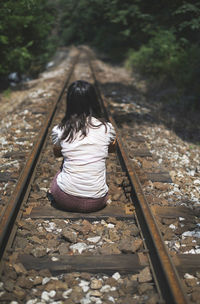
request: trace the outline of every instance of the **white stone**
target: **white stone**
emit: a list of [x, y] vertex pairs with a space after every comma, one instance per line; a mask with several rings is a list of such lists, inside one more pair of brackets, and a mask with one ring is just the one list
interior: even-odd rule
[[184, 278], [187, 279], [193, 279], [194, 277], [194, 276], [187, 273], [185, 273]]
[[50, 292], [43, 291], [41, 297], [41, 299], [45, 301], [49, 301], [50, 299], [51, 298], [55, 296], [56, 295], [56, 291], [55, 290], [51, 290]]
[[45, 291], [43, 291], [41, 297], [41, 299], [45, 301], [49, 301], [49, 293]]
[[111, 296], [109, 296], [108, 299], [110, 301], [114, 303], [115, 303], [115, 301], [113, 297]]
[[56, 291], [55, 290], [51, 290], [49, 293], [49, 295], [51, 298], [55, 296], [56, 295]]
[[103, 278], [104, 280], [108, 279], [108, 276], [104, 275]]
[[121, 277], [119, 273], [117, 272], [113, 274], [112, 277], [113, 278], [116, 280], [119, 280]]
[[200, 231], [194, 231], [196, 230], [192, 231], [187, 231], [182, 234], [183, 237], [190, 236], [200, 238]]
[[196, 253], [195, 249], [192, 249], [187, 252], [190, 254], [196, 254]]
[[171, 228], [173, 230], [177, 229], [176, 228], [176, 226], [172, 224], [168, 227]]
[[83, 292], [87, 292], [89, 289], [89, 287], [87, 286], [82, 286], [82, 288]]
[[115, 225], [110, 223], [106, 226], [109, 228], [114, 228], [115, 226]]
[[81, 254], [82, 252], [88, 248], [88, 246], [84, 243], [79, 242], [79, 243], [74, 244], [70, 246], [70, 248], [73, 252], [73, 253], [77, 251]]
[[96, 236], [96, 237], [87, 238], [88, 241], [92, 243], [96, 243], [102, 238], [100, 236]]
[[51, 279], [52, 278], [46, 277], [44, 279], [43, 277], [42, 284], [43, 285], [44, 285], [48, 283]]
[[55, 262], [59, 260], [60, 259], [56, 257], [52, 257], [51, 260]]
[[179, 217], [179, 221], [182, 221], [186, 219], [182, 217]]
[[91, 300], [86, 298], [82, 298], [84, 299], [81, 299], [80, 303], [83, 304], [90, 304], [91, 302]]
[[33, 299], [29, 300], [25, 303], [28, 304], [33, 304], [37, 303], [38, 300], [36, 299]]
[[79, 282], [79, 285], [85, 293], [86, 292], [89, 290], [89, 285], [88, 287], [89, 283], [89, 282], [84, 280], [81, 280], [80, 284]]
[[54, 61], [51, 61], [47, 63], [46, 66], [47, 69], [53, 66], [54, 65]]
[[178, 250], [180, 247], [180, 243], [176, 242], [175, 241], [175, 246]]
[[41, 186], [40, 190], [47, 192], [48, 190], [48, 188], [42, 187]]
[[72, 291], [72, 289], [71, 288], [67, 290], [62, 293], [62, 297], [66, 299], [68, 298], [68, 296]]
[[97, 304], [102, 304], [102, 302], [100, 298], [94, 297], [89, 298], [93, 301], [91, 302], [93, 302]]
[[109, 292], [111, 288], [111, 286], [109, 285], [105, 285], [100, 289], [101, 290], [99, 291], [104, 293], [105, 292]]

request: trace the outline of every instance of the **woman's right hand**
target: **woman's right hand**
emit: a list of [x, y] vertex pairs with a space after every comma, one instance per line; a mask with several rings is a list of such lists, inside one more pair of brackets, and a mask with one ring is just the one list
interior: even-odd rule
[[108, 148], [108, 152], [110, 153], [114, 153], [116, 149], [117, 143], [117, 139], [115, 138], [116, 139], [112, 142], [110, 144]]

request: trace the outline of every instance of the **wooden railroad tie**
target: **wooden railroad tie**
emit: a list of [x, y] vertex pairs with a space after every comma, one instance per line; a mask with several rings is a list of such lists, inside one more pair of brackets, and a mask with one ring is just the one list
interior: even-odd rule
[[114, 217], [118, 219], [134, 219], [134, 207], [130, 205], [124, 205], [123, 207], [115, 206], [107, 206], [103, 209], [96, 212], [88, 213], [78, 213], [68, 212], [54, 208], [54, 207], [50, 205], [48, 206], [40, 206], [26, 209], [24, 215], [25, 218], [29, 217], [33, 219], [43, 218], [44, 219], [49, 219], [53, 218], [62, 219], [69, 219], [73, 220], [78, 219], [96, 220], [105, 219], [110, 217]]
[[21, 262], [27, 271], [33, 269], [38, 271], [44, 269], [48, 269], [53, 274], [58, 274], [66, 272], [80, 272], [99, 273], [112, 274], [116, 272], [120, 272], [122, 274], [133, 273], [137, 273], [148, 265], [147, 255], [140, 253], [135, 254], [105, 255], [62, 255], [57, 258], [59, 259], [53, 262], [52, 257], [48, 256], [37, 258], [30, 255], [23, 255], [19, 257], [20, 264]]

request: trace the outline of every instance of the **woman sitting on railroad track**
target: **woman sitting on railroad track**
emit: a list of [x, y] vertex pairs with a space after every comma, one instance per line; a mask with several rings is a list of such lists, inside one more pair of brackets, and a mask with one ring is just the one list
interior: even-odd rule
[[65, 116], [59, 125], [55, 126], [52, 131], [52, 136], [54, 155], [57, 157], [64, 156], [62, 168], [55, 176], [51, 185], [50, 191], [57, 206], [67, 211], [82, 212], [93, 212], [105, 207], [108, 195], [108, 187], [106, 183], [106, 169], [105, 162], [109, 152], [112, 152], [115, 146], [115, 132], [111, 123], [107, 122], [100, 117], [101, 112], [97, 95], [94, 86], [86, 81], [79, 80], [72, 83], [68, 89], [67, 98], [67, 107]]

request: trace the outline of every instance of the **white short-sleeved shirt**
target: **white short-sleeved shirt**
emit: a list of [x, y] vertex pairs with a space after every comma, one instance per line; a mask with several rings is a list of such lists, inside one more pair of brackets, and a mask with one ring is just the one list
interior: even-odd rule
[[[61, 190], [71, 195], [83, 197], [98, 198], [105, 196], [108, 191], [108, 187], [106, 183], [106, 174], [105, 161], [108, 155], [108, 146], [115, 138], [115, 131], [111, 123], [106, 123], [107, 127], [107, 132], [104, 125], [101, 125], [97, 128], [89, 127], [87, 135], [83, 139], [81, 136], [81, 132], [77, 133], [75, 138], [72, 142], [68, 142], [65, 140], [61, 140], [62, 135], [64, 130], [57, 126], [54, 127], [52, 131], [52, 138], [53, 144], [61, 145], [61, 152], [64, 158], [64, 162], [62, 170], [57, 179], [57, 183]], [[95, 125], [99, 125], [100, 121], [93, 117], [91, 122]]]

